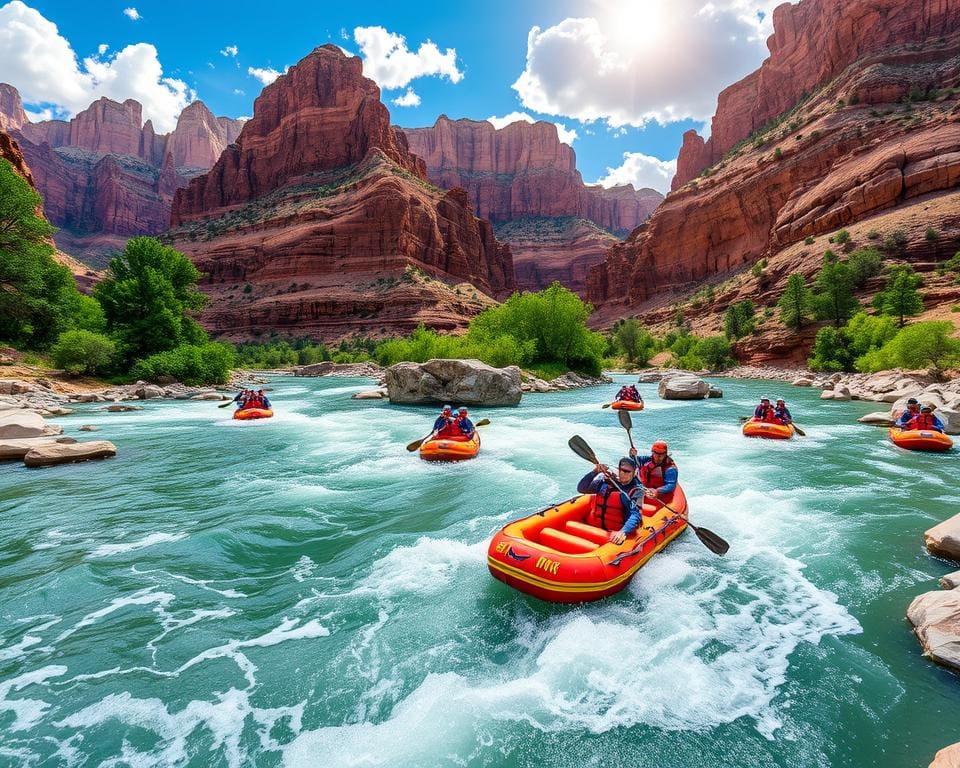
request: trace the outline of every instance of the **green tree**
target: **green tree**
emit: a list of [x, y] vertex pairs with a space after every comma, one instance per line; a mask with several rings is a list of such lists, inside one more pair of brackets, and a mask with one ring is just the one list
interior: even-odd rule
[[102, 373], [108, 371], [116, 356], [116, 345], [112, 340], [100, 334], [85, 330], [70, 330], [61, 334], [51, 350], [51, 355], [55, 365], [73, 375]]
[[728, 306], [724, 316], [724, 330], [727, 338], [737, 339], [747, 335], [752, 332], [755, 326], [755, 308], [751, 300], [744, 300]]
[[696, 345], [694, 353], [704, 364], [708, 368], [713, 371], [718, 371], [726, 369], [734, 362], [731, 357], [731, 349], [730, 342], [724, 336], [716, 335], [701, 339]]
[[917, 289], [921, 282], [920, 276], [915, 274], [912, 268], [908, 264], [892, 269], [888, 277], [886, 288], [874, 296], [873, 306], [883, 314], [898, 317], [898, 323], [900, 327], [905, 326], [905, 317], [919, 314], [923, 309], [923, 301]]
[[782, 323], [793, 330], [798, 331], [802, 328], [804, 322], [813, 316], [813, 294], [806, 286], [806, 281], [801, 273], [793, 273], [789, 277], [783, 294], [778, 302], [780, 312], [779, 316]]
[[853, 361], [847, 346], [847, 338], [843, 330], [829, 327], [818, 330], [811, 356], [807, 362], [811, 370], [832, 372], [847, 371], [853, 370]]
[[931, 368], [937, 375], [947, 366], [957, 364], [960, 359], [960, 340], [952, 337], [954, 326], [950, 321], [930, 321], [912, 324], [899, 330], [894, 338], [888, 341], [878, 350], [874, 350], [858, 360], [858, 369], [865, 371], [875, 371], [898, 367], [913, 369]]
[[868, 279], [880, 273], [882, 266], [882, 255], [878, 249], [872, 247], [859, 249], [851, 253], [848, 258], [848, 263], [853, 283], [857, 288], [862, 288]]
[[207, 335], [191, 316], [203, 307], [206, 297], [195, 288], [201, 274], [185, 255], [151, 237], [137, 237], [128, 241], [125, 250], [111, 260], [106, 278], [96, 286], [94, 294], [104, 310], [107, 329], [119, 342], [123, 356], [128, 360], [147, 357], [156, 353], [170, 350], [182, 344], [201, 345], [207, 342]]
[[42, 209], [42, 198], [13, 168], [7, 160], [0, 158], [0, 339], [30, 348], [43, 348], [53, 342], [59, 334], [71, 326], [74, 314], [84, 305], [69, 270], [54, 260], [54, 249], [50, 240], [54, 229], [37, 211]]
[[827, 259], [825, 254], [824, 263], [814, 282], [815, 294], [814, 303], [817, 319], [832, 321], [837, 329], [841, 324], [852, 316], [860, 306], [853, 294], [853, 282], [849, 266], [845, 263], [834, 260]]
[[642, 328], [639, 322], [634, 318], [629, 318], [615, 323], [613, 330], [613, 336], [616, 343], [623, 352], [629, 362], [635, 362], [638, 357], [640, 336]]
[[872, 316], [862, 312], [857, 312], [848, 322], [844, 330], [848, 343], [848, 348], [853, 358], [859, 358], [873, 350], [878, 349], [897, 335], [897, 328], [894, 322], [890, 317], [882, 316]]
[[199, 344], [181, 344], [175, 348], [158, 353], [136, 362], [131, 371], [132, 377], [148, 380], [155, 380], [161, 376], [171, 376], [187, 385], [196, 385], [216, 383], [222, 384], [227, 382], [230, 370], [234, 364], [233, 350], [229, 345], [213, 342], [206, 342]]

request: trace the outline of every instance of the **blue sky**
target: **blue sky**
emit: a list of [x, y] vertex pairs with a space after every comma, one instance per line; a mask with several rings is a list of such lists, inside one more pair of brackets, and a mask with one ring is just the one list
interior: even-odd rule
[[[263, 83], [249, 71], [284, 70], [317, 46], [331, 41], [365, 58], [365, 72], [376, 74], [394, 123], [410, 127], [431, 125], [439, 115], [480, 119], [520, 112], [557, 123], [576, 134], [573, 144], [585, 181], [631, 181], [665, 188], [685, 130], [702, 127], [714, 110], [718, 90], [756, 68], [767, 54], [763, 42], [769, 31], [770, 0], [545, 0], [491, 0], [483, 4], [366, 2], [273, 3], [136, 0], [82, 3], [59, 0], [0, 1], [0, 77], [18, 88], [35, 114], [71, 115], [98, 95], [137, 98], [161, 130], [191, 98], [201, 98], [217, 115], [249, 116]], [[409, 107], [391, 103], [404, 95]]]

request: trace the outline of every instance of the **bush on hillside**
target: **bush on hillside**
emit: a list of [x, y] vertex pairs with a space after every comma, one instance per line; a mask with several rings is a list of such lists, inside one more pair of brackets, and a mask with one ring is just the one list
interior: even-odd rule
[[899, 367], [911, 369], [920, 369], [929, 368], [938, 373], [948, 366], [960, 363], [960, 341], [950, 335], [954, 332], [954, 323], [947, 321], [930, 321], [917, 323], [900, 329], [894, 337], [888, 341], [879, 349], [868, 353], [856, 361], [858, 370], [870, 372]]
[[50, 351], [55, 366], [73, 375], [87, 374], [92, 375], [108, 372], [116, 357], [116, 345], [112, 340], [100, 334], [85, 330], [72, 330], [62, 333]]
[[209, 342], [201, 345], [185, 344], [150, 356], [135, 363], [131, 371], [131, 377], [153, 381], [162, 376], [170, 376], [187, 385], [217, 384], [227, 383], [230, 371], [234, 364], [234, 355], [230, 345], [214, 342]]
[[852, 280], [855, 287], [860, 288], [865, 284], [870, 277], [880, 274], [882, 267], [882, 255], [875, 247], [859, 249], [851, 253], [848, 258], [848, 264]]

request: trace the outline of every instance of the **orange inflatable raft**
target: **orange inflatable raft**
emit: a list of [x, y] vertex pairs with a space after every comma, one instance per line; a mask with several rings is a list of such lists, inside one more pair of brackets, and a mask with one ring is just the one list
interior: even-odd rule
[[612, 402], [611, 407], [613, 410], [617, 410], [640, 411], [644, 409], [644, 403], [627, 400], [616, 400]]
[[755, 420], [756, 419], [752, 419], [744, 423], [742, 430], [743, 435], [749, 437], [757, 437], [771, 439], [788, 439], [792, 437], [794, 433], [794, 429], [792, 425], [785, 425]]
[[471, 438], [461, 437], [447, 437], [424, 441], [420, 447], [420, 458], [427, 461], [459, 461], [473, 458], [478, 454], [480, 447], [480, 437], [476, 430]]
[[235, 411], [233, 415], [233, 419], [240, 420], [247, 420], [269, 418], [273, 416], [273, 412], [272, 409], [257, 408], [246, 408]]
[[574, 603], [598, 600], [622, 590], [638, 570], [686, 528], [687, 501], [679, 484], [667, 502], [672, 509], [646, 499], [640, 528], [620, 545], [610, 543], [607, 531], [584, 523], [593, 500], [593, 494], [580, 495], [508, 524], [493, 537], [488, 549], [488, 567], [493, 577], [522, 592], [550, 602]]
[[925, 451], [947, 451], [953, 447], [953, 441], [948, 435], [934, 430], [903, 430], [892, 427], [889, 431], [890, 438], [896, 446], [910, 450]]

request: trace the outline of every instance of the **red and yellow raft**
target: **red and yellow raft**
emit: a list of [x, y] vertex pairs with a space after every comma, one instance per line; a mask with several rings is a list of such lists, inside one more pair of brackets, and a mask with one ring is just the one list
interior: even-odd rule
[[473, 458], [478, 454], [480, 447], [480, 438], [476, 429], [472, 437], [452, 437], [436, 438], [423, 442], [420, 447], [420, 458], [427, 461], [459, 461]]
[[495, 578], [522, 592], [550, 602], [573, 603], [597, 600], [613, 594], [624, 588], [636, 572], [657, 552], [662, 549], [686, 528], [687, 501], [679, 484], [668, 501], [672, 510], [659, 503], [646, 500], [640, 529], [618, 546], [608, 541], [608, 531], [584, 523], [593, 498], [592, 494], [581, 495], [508, 524], [493, 537], [488, 549], [488, 568]]
[[617, 410], [640, 411], [644, 409], [644, 402], [639, 402], [627, 400], [616, 400], [612, 402], [611, 407], [613, 410]]
[[233, 419], [240, 420], [247, 420], [269, 418], [273, 416], [273, 412], [272, 409], [262, 408], [244, 408], [234, 412]]
[[953, 447], [953, 441], [948, 435], [934, 430], [903, 430], [896, 428], [890, 428], [889, 433], [891, 441], [899, 447], [910, 450], [925, 451], [947, 451]]
[[751, 419], [744, 423], [742, 430], [743, 435], [749, 437], [757, 437], [771, 439], [788, 439], [792, 437], [794, 433], [793, 424], [785, 425]]

